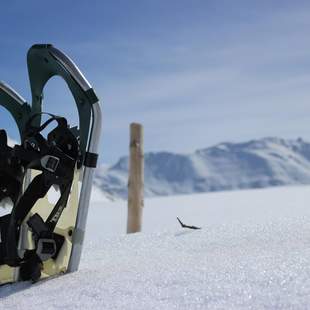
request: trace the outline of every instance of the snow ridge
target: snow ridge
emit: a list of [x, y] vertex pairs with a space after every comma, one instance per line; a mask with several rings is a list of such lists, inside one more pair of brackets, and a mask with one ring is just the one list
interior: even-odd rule
[[[260, 188], [283, 185], [310, 184], [310, 143], [306, 142], [300, 138], [293, 140], [288, 140], [275, 137], [270, 137], [241, 143], [223, 143], [207, 148], [198, 150], [191, 154], [178, 154], [166, 152], [149, 153], [145, 154], [145, 191], [147, 197], [208, 192], [239, 189]], [[100, 189], [110, 198], [127, 198], [128, 157], [123, 157], [112, 167], [99, 168], [96, 174], [94, 182], [96, 187]]]

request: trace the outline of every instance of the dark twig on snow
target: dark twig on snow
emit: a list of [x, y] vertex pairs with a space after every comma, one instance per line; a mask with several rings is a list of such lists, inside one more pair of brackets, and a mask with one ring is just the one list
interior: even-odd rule
[[197, 229], [201, 229], [203, 228], [195, 226], [191, 226], [184, 224], [177, 216], [177, 219], [180, 224], [182, 228]]

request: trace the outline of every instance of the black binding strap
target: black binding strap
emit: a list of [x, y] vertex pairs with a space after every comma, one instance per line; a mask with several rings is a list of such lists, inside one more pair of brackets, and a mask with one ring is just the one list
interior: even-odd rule
[[[74, 174], [74, 170], [79, 156], [79, 144], [77, 138], [68, 127], [66, 119], [51, 114], [45, 113], [51, 117], [39, 127], [33, 127], [31, 124], [34, 118], [43, 113], [32, 115], [27, 123], [26, 128], [23, 145], [8, 150], [13, 157], [18, 159], [18, 160], [24, 171], [29, 168], [41, 171], [31, 182], [24, 193], [18, 200], [14, 206], [10, 215], [6, 217], [0, 218], [0, 232], [3, 237], [0, 246], [0, 264], [6, 263], [11, 266], [21, 266], [21, 277], [25, 280], [30, 278], [34, 281], [40, 277], [40, 269], [43, 261], [57, 256], [60, 249], [64, 241], [64, 237], [53, 232], [62, 213], [68, 202]], [[35, 204], [37, 200], [44, 197], [53, 184], [59, 186], [61, 195], [50, 214], [45, 222], [41, 219], [39, 215], [33, 215], [28, 221], [28, 225], [33, 233], [36, 249], [34, 250], [27, 250], [23, 258], [20, 258], [17, 252], [17, 248], [20, 226]], [[46, 139], [39, 133], [55, 120], [58, 126], [51, 131]], [[6, 137], [0, 130], [0, 156], [6, 142]]]
[[[35, 129], [37, 134], [37, 132], [39, 132], [43, 131], [49, 124], [55, 120], [57, 121], [58, 125], [64, 128], [68, 127], [67, 126], [67, 120], [63, 117], [58, 116], [53, 114], [44, 112], [39, 112], [41, 113], [36, 113], [32, 115], [29, 119], [26, 124], [26, 132], [28, 132], [28, 134], [31, 129]], [[43, 115], [47, 115], [51, 117], [46, 121], [39, 127], [33, 127], [32, 124], [33, 120], [38, 117]]]
[[60, 217], [62, 213], [62, 212], [66, 206], [68, 201], [71, 189], [72, 183], [73, 182], [69, 182], [64, 188], [63, 192], [62, 192], [61, 196], [57, 202], [54, 208], [50, 214], [46, 221], [46, 224], [52, 232], [54, 230]]
[[51, 185], [52, 184], [46, 184], [44, 178], [43, 173], [35, 177], [17, 203], [13, 208], [10, 219], [10, 221], [7, 232], [6, 245], [6, 256], [5, 261], [7, 265], [14, 266], [18, 266], [21, 261], [18, 255], [17, 250], [18, 241], [19, 233], [19, 229], [21, 224], [34, 205], [38, 199], [43, 198], [47, 193]]
[[92, 168], [96, 168], [98, 159], [98, 154], [89, 152], [87, 152], [85, 153], [84, 166]]
[[14, 204], [16, 202], [21, 192], [24, 173], [24, 169], [21, 166], [19, 161], [14, 155], [13, 149], [7, 145], [7, 135], [5, 130], [0, 130], [0, 201], [8, 196]]
[[5, 262], [5, 257], [7, 252], [6, 248], [7, 240], [7, 233], [10, 221], [10, 214], [7, 214], [7, 215], [0, 217], [0, 235], [1, 239], [0, 246], [0, 265], [4, 264]]

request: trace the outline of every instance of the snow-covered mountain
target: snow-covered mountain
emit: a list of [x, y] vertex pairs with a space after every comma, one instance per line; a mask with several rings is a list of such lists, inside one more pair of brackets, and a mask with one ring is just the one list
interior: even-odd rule
[[[304, 184], [310, 184], [310, 143], [306, 142], [300, 138], [295, 140], [288, 140], [277, 138], [264, 138], [243, 143], [222, 143], [215, 146], [199, 150], [191, 154], [178, 154], [166, 152], [150, 153], [145, 153], [145, 192], [146, 196], [181, 194], [251, 188], [258, 188], [281, 185]], [[116, 164], [110, 167], [99, 168], [95, 177], [95, 186], [99, 187], [107, 196], [124, 198], [127, 196], [128, 162], [128, 157], [122, 157]]]

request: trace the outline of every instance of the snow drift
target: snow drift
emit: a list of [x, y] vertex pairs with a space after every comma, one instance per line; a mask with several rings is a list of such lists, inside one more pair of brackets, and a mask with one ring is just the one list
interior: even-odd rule
[[[310, 186], [305, 187], [283, 187], [270, 189], [227, 192], [147, 199], [145, 205], [143, 233], [125, 235], [126, 215], [126, 203], [122, 201], [116, 202], [103, 202], [91, 205], [85, 243], [80, 270], [74, 273], [32, 285], [26, 282], [0, 287], [0, 307], [7, 310], [26, 309], [40, 310], [45, 309], [87, 310], [116, 309], [148, 310], [193, 309], [310, 309], [310, 251], [309, 244], [310, 228], [309, 224], [310, 210], [309, 206]], [[181, 229], [175, 217], [179, 216], [187, 223], [202, 226], [202, 230], [194, 231]]]

